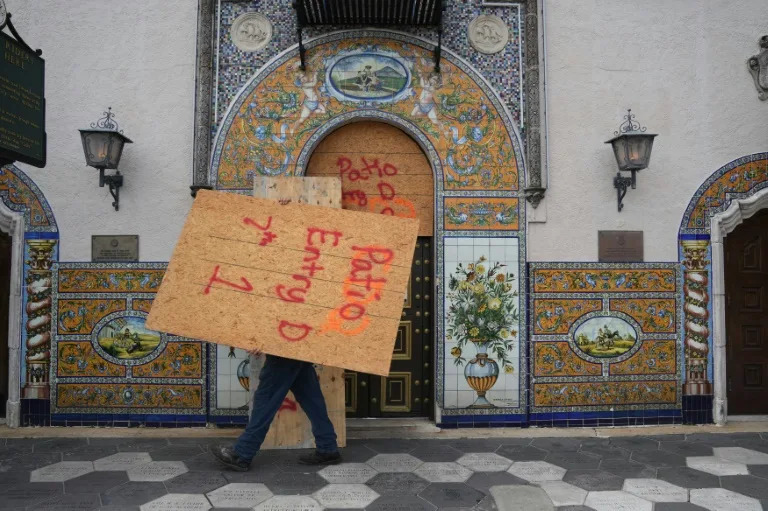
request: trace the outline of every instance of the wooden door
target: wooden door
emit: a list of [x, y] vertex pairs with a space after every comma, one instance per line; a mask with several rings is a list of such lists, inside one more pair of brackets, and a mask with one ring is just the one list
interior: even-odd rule
[[9, 303], [11, 268], [12, 238], [4, 233], [0, 232], [0, 417], [5, 417], [5, 404], [8, 398], [8, 373], [9, 369], [8, 352], [8, 340]]
[[431, 416], [433, 408], [432, 398], [433, 390], [433, 305], [432, 238], [420, 237], [417, 242], [404, 308], [388, 377], [384, 377], [354, 372], [345, 372], [345, 404], [348, 417], [386, 417]]
[[728, 412], [732, 414], [768, 414], [768, 210], [763, 210], [743, 223], [727, 236], [725, 243], [726, 338], [727, 352]]

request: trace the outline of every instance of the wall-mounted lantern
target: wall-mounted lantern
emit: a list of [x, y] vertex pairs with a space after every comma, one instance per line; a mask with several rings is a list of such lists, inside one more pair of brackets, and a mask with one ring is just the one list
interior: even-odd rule
[[[86, 165], [99, 169], [99, 187], [107, 185], [114, 200], [112, 204], [116, 211], [119, 210], [119, 190], [123, 183], [123, 177], [117, 169], [125, 143], [133, 143], [120, 131], [110, 107], [104, 113], [104, 117], [91, 124], [91, 129], [79, 129], [81, 135], [86, 161]], [[105, 169], [116, 169], [115, 175], [105, 175]]]
[[624, 121], [620, 126], [619, 130], [614, 132], [615, 137], [606, 142], [612, 145], [615, 157], [620, 171], [631, 171], [631, 177], [624, 177], [619, 171], [614, 178], [614, 186], [617, 190], [618, 206], [618, 211], [621, 212], [623, 208], [623, 199], [630, 185], [632, 189], [636, 189], [636, 172], [648, 167], [654, 138], [658, 135], [645, 133], [646, 128], [641, 126], [635, 119], [635, 115], [631, 114], [631, 109], [629, 109]]

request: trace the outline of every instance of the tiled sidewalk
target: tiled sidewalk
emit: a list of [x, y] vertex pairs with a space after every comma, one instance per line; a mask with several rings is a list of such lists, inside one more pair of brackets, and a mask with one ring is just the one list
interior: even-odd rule
[[447, 509], [489, 511], [495, 509], [594, 511], [753, 511], [768, 510], [768, 433], [702, 434], [600, 438], [511, 438], [440, 440], [353, 440], [344, 451], [345, 463], [320, 470], [296, 464], [297, 451], [266, 451], [259, 455], [248, 473], [226, 472], [206, 451], [213, 443], [230, 443], [233, 439], [189, 438], [16, 438], [0, 439], [0, 510], [122, 510], [191, 511], [230, 508], [283, 511], [345, 508], [396, 511]]

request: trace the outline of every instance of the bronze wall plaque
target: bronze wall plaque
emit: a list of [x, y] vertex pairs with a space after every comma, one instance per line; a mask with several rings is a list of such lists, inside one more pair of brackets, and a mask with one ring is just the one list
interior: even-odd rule
[[92, 262], [139, 262], [139, 251], [138, 247], [139, 235], [92, 235]]
[[644, 258], [643, 245], [643, 231], [598, 231], [598, 254], [599, 262], [643, 262]]

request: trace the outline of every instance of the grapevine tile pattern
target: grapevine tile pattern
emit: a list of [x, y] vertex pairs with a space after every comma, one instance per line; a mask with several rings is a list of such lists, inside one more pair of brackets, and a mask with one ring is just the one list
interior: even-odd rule
[[[562, 511], [666, 511], [670, 510], [761, 511], [768, 508], [768, 433], [732, 433], [600, 438], [509, 438], [401, 441], [383, 440], [353, 440], [345, 451], [345, 463], [320, 469], [296, 464], [297, 451], [265, 451], [258, 456], [248, 473], [226, 471], [207, 452], [212, 444], [229, 443], [232, 439], [170, 437], [166, 439], [96, 438], [0, 438], [0, 508], [9, 511], [39, 509], [73, 510], [126, 509], [145, 511], [230, 509], [285, 510], [359, 509], [401, 511], [459, 508], [486, 511], [509, 509], [510, 503], [535, 494], [543, 509]], [[492, 493], [511, 499], [505, 506], [496, 506]]]

